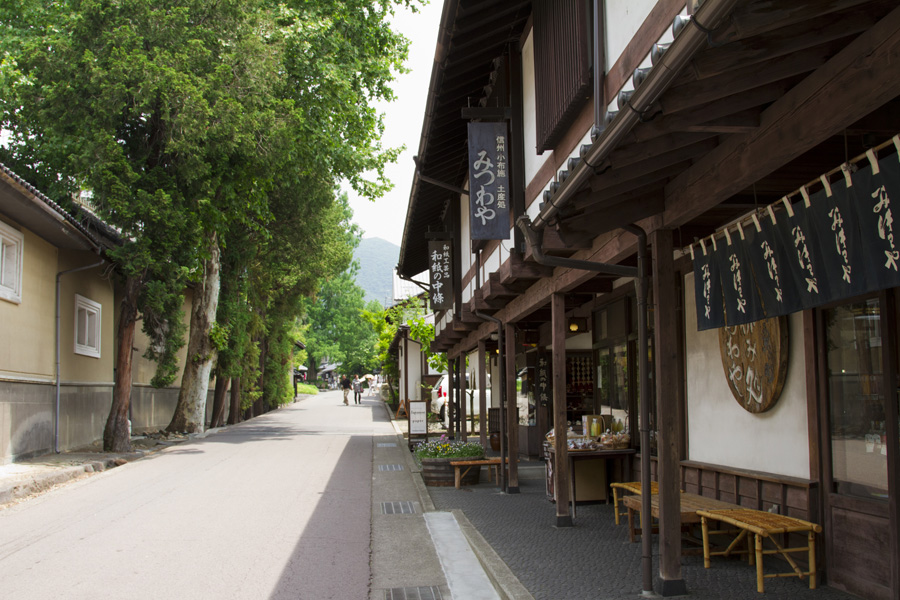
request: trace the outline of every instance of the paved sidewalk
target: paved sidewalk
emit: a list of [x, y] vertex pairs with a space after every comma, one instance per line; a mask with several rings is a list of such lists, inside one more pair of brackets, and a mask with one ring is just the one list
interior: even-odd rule
[[[431, 487], [427, 489], [437, 510], [460, 510], [513, 573], [537, 600], [584, 600], [588, 599], [623, 600], [641, 597], [641, 543], [629, 543], [627, 525], [615, 526], [612, 504], [579, 504], [574, 528], [555, 528], [555, 506], [547, 499], [544, 480], [530, 477], [520, 477], [520, 494], [502, 494], [495, 485], [484, 483], [461, 490]], [[820, 584], [817, 590], [808, 590], [808, 581], [794, 577], [765, 579], [765, 595], [757, 594], [755, 568], [738, 559], [714, 558], [710, 569], [703, 568], [703, 554], [683, 557], [683, 575], [690, 597], [699, 600], [785, 599], [796, 600], [850, 600], [856, 597]], [[785, 571], [786, 563], [773, 557], [765, 559], [766, 572]], [[658, 571], [658, 550], [654, 544], [654, 576]]]
[[[629, 543], [626, 525], [615, 526], [611, 504], [580, 505], [574, 528], [555, 528], [555, 507], [546, 497], [542, 462], [520, 462], [520, 494], [505, 495], [482, 473], [482, 483], [464, 489], [425, 487], [403, 435], [405, 422], [391, 420], [395, 434], [373, 437], [371, 567], [370, 600], [426, 598], [468, 600], [477, 598], [513, 600], [545, 600], [630, 599], [641, 597], [641, 544]], [[125, 455], [92, 452], [54, 454], [0, 466], [0, 505], [44, 491], [62, 483], [138, 459], [189, 438], [167, 440], [136, 440], [136, 451]], [[715, 558], [711, 569], [704, 569], [702, 556], [686, 556], [683, 560], [683, 575], [691, 597], [700, 600], [757, 599], [755, 569], [740, 560]], [[807, 582], [792, 577], [765, 580], [766, 599], [851, 600], [855, 597], [820, 584], [819, 590], [808, 590]], [[766, 560], [767, 572], [784, 563], [770, 557]], [[414, 511], [407, 514], [391, 514], [393, 507]], [[495, 588], [489, 589], [482, 576]]]

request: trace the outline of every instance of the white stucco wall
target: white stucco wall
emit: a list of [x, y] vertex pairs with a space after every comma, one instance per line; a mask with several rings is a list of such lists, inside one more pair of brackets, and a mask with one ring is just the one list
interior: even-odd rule
[[685, 326], [688, 432], [688, 456], [690, 460], [787, 476], [809, 478], [809, 449], [802, 318], [799, 313], [789, 316], [789, 364], [786, 383], [777, 404], [766, 413], [752, 414], [742, 408], [733, 397], [727, 383], [720, 356], [718, 330], [697, 331], [693, 274], [685, 278]]
[[529, 183], [550, 155], [550, 153], [540, 154], [536, 153], [536, 105], [533, 34], [529, 33], [523, 45], [522, 51], [524, 125], [525, 183]]
[[[422, 389], [420, 384], [422, 383], [422, 361], [421, 344], [411, 339], [407, 341], [409, 354], [408, 360], [404, 363], [403, 348], [404, 343], [402, 341], [400, 347], [399, 362], [401, 371], [400, 394], [402, 395], [405, 382], [407, 386], [408, 399], [412, 401], [422, 400]], [[404, 366], [408, 366], [408, 372], [404, 372]]]

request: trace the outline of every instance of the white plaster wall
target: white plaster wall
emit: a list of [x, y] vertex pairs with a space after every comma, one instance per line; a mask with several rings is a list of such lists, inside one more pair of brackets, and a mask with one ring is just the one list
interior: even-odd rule
[[404, 373], [404, 360], [403, 353], [405, 343], [401, 342], [400, 348], [399, 363], [401, 372], [400, 393], [402, 396], [405, 382], [407, 386], [408, 399], [412, 401], [422, 400], [422, 389], [420, 385], [422, 382], [422, 371], [421, 364], [422, 360], [421, 345], [417, 342], [411, 339], [407, 341], [409, 356], [407, 361], [408, 371]]
[[[606, 72], [612, 67], [621, 56], [631, 39], [645, 20], [656, 3], [656, 0], [605, 0], [606, 34], [605, 42], [606, 48]], [[670, 26], [656, 43], [667, 43], [673, 40]], [[629, 78], [620, 90], [633, 90], [634, 86]], [[649, 52], [639, 67], [651, 67]], [[615, 98], [608, 107], [609, 112], [619, 110]], [[681, 14], [686, 14], [686, 8]]]
[[566, 338], [565, 346], [567, 350], [590, 350], [592, 347], [592, 337], [590, 332], [587, 332]]
[[549, 158], [551, 153], [543, 154], [538, 154], [536, 150], [536, 106], [533, 35], [529, 33], [523, 45], [522, 53], [523, 69], [524, 146], [525, 162], [525, 179], [526, 185], [532, 180], [545, 161]]
[[685, 279], [685, 329], [689, 459], [717, 465], [760, 471], [773, 474], [806, 478], [810, 478], [805, 375], [805, 357], [801, 314], [789, 316], [789, 364], [786, 382], [780, 398], [774, 407], [767, 412], [755, 415], [744, 410], [733, 397], [727, 384], [721, 360], [717, 330], [697, 331], [693, 275], [689, 273]]

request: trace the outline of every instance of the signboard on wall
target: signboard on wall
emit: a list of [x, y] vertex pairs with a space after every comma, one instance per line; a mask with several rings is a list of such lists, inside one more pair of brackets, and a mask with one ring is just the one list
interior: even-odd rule
[[428, 241], [429, 267], [431, 286], [431, 305], [433, 310], [438, 311], [452, 308], [454, 298], [451, 271], [451, 264], [452, 256], [450, 240]]
[[509, 196], [507, 150], [507, 126], [505, 122], [468, 123], [468, 154], [470, 217], [470, 236], [472, 240], [495, 240], [508, 239], [510, 232], [510, 200]]
[[409, 401], [409, 435], [427, 435], [427, 402], [421, 401]]

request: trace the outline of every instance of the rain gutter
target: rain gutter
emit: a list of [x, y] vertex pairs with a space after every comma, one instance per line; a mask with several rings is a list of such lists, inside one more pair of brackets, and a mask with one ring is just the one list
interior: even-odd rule
[[697, 52], [706, 47], [710, 33], [720, 25], [737, 4], [737, 0], [706, 0], [689, 19], [679, 21], [684, 24], [672, 43], [638, 86], [613, 120], [592, 144], [584, 147], [581, 160], [546, 203], [531, 225], [535, 232], [541, 230], [551, 222], [560, 210], [593, 175], [595, 171], [621, 142], [693, 58]]

